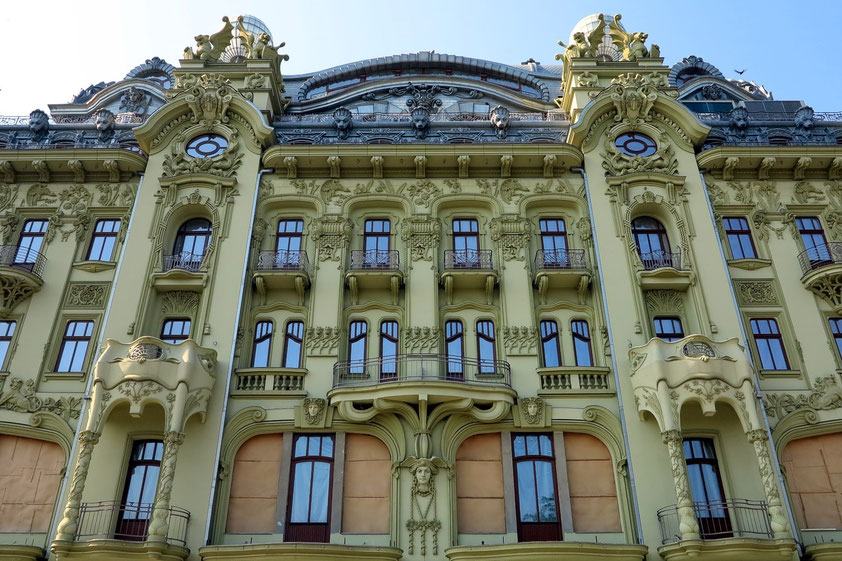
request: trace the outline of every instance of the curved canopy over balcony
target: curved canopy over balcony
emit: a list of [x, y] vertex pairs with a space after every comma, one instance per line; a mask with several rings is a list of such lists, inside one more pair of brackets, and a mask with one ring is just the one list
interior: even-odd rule
[[798, 258], [802, 273], [802, 285], [826, 301], [837, 311], [842, 310], [842, 242], [829, 242], [808, 249], [799, 254]]
[[39, 290], [43, 284], [42, 274], [47, 260], [39, 251], [11, 245], [0, 246], [0, 317], [6, 317], [16, 305], [23, 301]]

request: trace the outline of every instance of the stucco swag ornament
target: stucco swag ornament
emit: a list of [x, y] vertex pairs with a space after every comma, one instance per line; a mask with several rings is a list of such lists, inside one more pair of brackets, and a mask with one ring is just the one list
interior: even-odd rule
[[660, 135], [656, 152], [650, 156], [631, 156], [624, 153], [616, 147], [611, 129], [606, 131], [603, 143], [604, 150], [603, 154], [603, 167], [609, 175], [618, 176], [638, 172], [657, 172], [672, 175], [678, 173], [678, 162], [668, 136], [665, 132]]

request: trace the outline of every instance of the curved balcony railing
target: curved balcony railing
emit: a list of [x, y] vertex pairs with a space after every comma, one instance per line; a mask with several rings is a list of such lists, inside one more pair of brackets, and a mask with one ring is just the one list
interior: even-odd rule
[[30, 273], [42, 279], [43, 270], [46, 264], [46, 257], [38, 251], [21, 247], [10, 245], [0, 246], [0, 266], [9, 267], [22, 270]]
[[534, 263], [536, 271], [547, 270], [574, 269], [588, 269], [588, 263], [584, 249], [557, 249], [555, 250], [538, 250], [536, 253]]
[[445, 250], [444, 255], [444, 268], [447, 270], [493, 270], [492, 257], [492, 250], [479, 250], [467, 249], [465, 250]]
[[642, 253], [640, 255], [641, 261], [645, 270], [653, 270], [666, 267], [681, 270], [681, 254], [678, 252], [652, 251], [654, 252]]
[[196, 254], [185, 252], [174, 254], [175, 255], [164, 255], [163, 260], [163, 271], [165, 272], [171, 270], [183, 270], [197, 272], [200, 268], [204, 258], [204, 254]]
[[[86, 541], [102, 539], [109, 539], [129, 541], [146, 541], [148, 526], [152, 517], [153, 503], [144, 503], [108, 501], [101, 502], [83, 503], [80, 509], [78, 526], [74, 541]], [[190, 514], [187, 510], [171, 506], [168, 510], [168, 532], [166, 538], [167, 544], [186, 546], [186, 535]]]
[[258, 256], [256, 269], [262, 271], [272, 270], [289, 271], [298, 271], [309, 272], [309, 260], [306, 251], [296, 251], [279, 250], [275, 251], [261, 251]]
[[432, 354], [404, 354], [357, 361], [336, 362], [333, 369], [333, 388], [375, 385], [385, 383], [413, 381], [453, 382], [495, 386], [511, 387], [511, 368], [508, 362], [499, 360], [489, 361]]
[[[740, 499], [729, 499], [721, 501], [695, 502], [693, 504], [699, 525], [701, 538], [707, 540], [737, 537], [746, 538], [772, 539], [774, 535], [771, 526], [767, 503], [763, 501]], [[679, 525], [680, 519], [677, 505], [661, 508], [657, 512], [663, 544], [675, 543], [681, 540]]]
[[350, 270], [399, 270], [399, 252], [395, 250], [388, 250], [384, 251], [376, 250], [352, 250], [351, 255]]
[[800, 253], [798, 257], [802, 272], [802, 276], [812, 271], [829, 265], [842, 263], [842, 242], [831, 242], [815, 246]]

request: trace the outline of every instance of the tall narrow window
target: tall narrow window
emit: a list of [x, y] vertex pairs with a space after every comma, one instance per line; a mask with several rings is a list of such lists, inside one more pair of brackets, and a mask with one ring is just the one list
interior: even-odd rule
[[754, 245], [749, 224], [747, 219], [742, 217], [723, 217], [722, 222], [724, 227], [731, 253], [733, 259], [745, 259], [756, 258], [757, 254]]
[[556, 489], [554, 454], [551, 436], [546, 434], [513, 435], [513, 455], [516, 485], [516, 499], [518, 522], [518, 541], [556, 541], [561, 539], [560, 519]]
[[492, 321], [487, 320], [477, 321], [477, 354], [479, 361], [479, 373], [484, 374], [494, 374], [496, 370], [495, 364], [496, 360], [495, 337], [494, 325]]
[[641, 261], [646, 269], [655, 269], [661, 267], [674, 267], [671, 257], [669, 241], [663, 224], [654, 218], [643, 216], [633, 220], [631, 226], [633, 236]]
[[188, 318], [175, 318], [164, 321], [161, 334], [161, 340], [167, 343], [176, 344], [180, 343], [189, 338], [191, 326], [191, 320]]
[[447, 376], [461, 378], [464, 372], [464, 366], [463, 362], [464, 352], [464, 347], [463, 343], [464, 335], [462, 322], [457, 320], [446, 321], [445, 330], [445, 343], [447, 358]]
[[365, 365], [367, 341], [367, 323], [364, 321], [354, 321], [350, 323], [349, 336], [348, 359], [351, 364], [349, 366], [349, 372], [353, 374], [363, 374], [365, 371]]
[[481, 268], [481, 261], [479, 251], [479, 244], [478, 221], [474, 219], [461, 218], [463, 219], [454, 219], [452, 223], [453, 231], [453, 264], [454, 268]]
[[91, 261], [111, 261], [118, 232], [120, 228], [120, 220], [112, 219], [101, 219], [96, 222], [87, 256], [87, 259]]
[[830, 318], [829, 322], [837, 350], [837, 351], [842, 359], [842, 318]]
[[203, 218], [194, 218], [183, 223], [178, 229], [173, 249], [173, 257], [175, 261], [170, 268], [194, 270], [199, 268], [203, 260], [211, 239], [212, 229], [211, 222]]
[[386, 379], [393, 379], [397, 377], [397, 366], [398, 344], [399, 331], [398, 330], [398, 322], [391, 320], [381, 322], [380, 329], [380, 372], [381, 380]]
[[284, 347], [283, 368], [301, 368], [302, 360], [302, 346], [304, 326], [303, 322], [299, 321], [289, 321], [286, 326]]
[[796, 219], [796, 224], [808, 258], [813, 267], [832, 261], [829, 249], [821, 223], [817, 217], [801, 217]]
[[140, 440], [133, 443], [131, 455], [128, 466], [123, 496], [123, 502], [114, 535], [116, 539], [132, 541], [143, 541], [146, 536], [154, 502], [164, 445], [160, 440]]
[[558, 327], [556, 322], [552, 320], [541, 320], [540, 325], [543, 362], [543, 367], [548, 368], [552, 368], [561, 366], [561, 351], [560, 347]]
[[24, 224], [19, 240], [16, 252], [15, 260], [15, 264], [22, 265], [31, 265], [36, 263], [38, 256], [43, 244], [44, 238], [48, 225], [48, 220], [27, 220]]
[[390, 265], [390, 241], [391, 227], [389, 219], [373, 219], [365, 221], [364, 228], [364, 253], [362, 266], [365, 268], [388, 268]]
[[653, 321], [654, 325], [655, 337], [659, 338], [667, 342], [671, 342], [676, 341], [684, 337], [683, 329], [680, 318], [674, 317], [655, 317]]
[[750, 319], [750, 325], [754, 338], [761, 364], [761, 368], [765, 370], [788, 370], [790, 369], [781, 334], [776, 320], [769, 318]]
[[256, 324], [255, 329], [252, 358], [252, 367], [257, 368], [264, 368], [269, 366], [271, 345], [271, 341], [273, 332], [273, 324], [269, 321], [261, 321]]
[[0, 321], [0, 370], [7, 370], [6, 362], [10, 346], [16, 327], [16, 321]]
[[714, 446], [712, 439], [706, 438], [688, 438], [683, 441], [684, 452], [690, 484], [692, 497], [702, 537], [709, 539], [732, 537], [732, 529], [726, 506], [724, 493]]
[[303, 232], [303, 220], [297, 219], [281, 219], [278, 224], [276, 243], [276, 267], [283, 269], [298, 269], [301, 264], [302, 232]]
[[306, 435], [295, 435], [291, 468], [291, 477], [288, 523], [286, 529], [285, 541], [296, 542], [328, 542], [330, 534], [329, 524], [334, 450], [333, 435], [312, 436]]
[[66, 326], [64, 335], [59, 352], [55, 370], [57, 372], [79, 372], [83, 371], [86, 355], [93, 329], [94, 321], [69, 321]]
[[581, 320], [575, 320], [571, 322], [571, 328], [573, 340], [576, 366], [593, 366], [591, 339], [588, 322]]
[[568, 266], [567, 242], [565, 223], [563, 219], [552, 218], [554, 219], [547, 218], [539, 220], [544, 267], [551, 268], [564, 268]]

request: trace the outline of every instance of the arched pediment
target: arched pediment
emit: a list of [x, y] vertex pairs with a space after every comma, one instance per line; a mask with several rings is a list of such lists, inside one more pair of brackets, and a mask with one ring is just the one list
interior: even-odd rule
[[150, 115], [165, 103], [164, 90], [156, 83], [139, 78], [132, 78], [111, 84], [87, 98], [82, 103], [58, 104], [50, 104], [50, 112], [57, 123], [68, 122], [85, 122], [92, 119], [93, 114], [101, 110], [106, 109], [117, 115], [126, 113], [141, 116]]
[[734, 102], [745, 101], [753, 101], [757, 99], [744, 89], [739, 87], [732, 82], [723, 78], [712, 76], [702, 76], [691, 80], [679, 88], [678, 101], [730, 101]]

